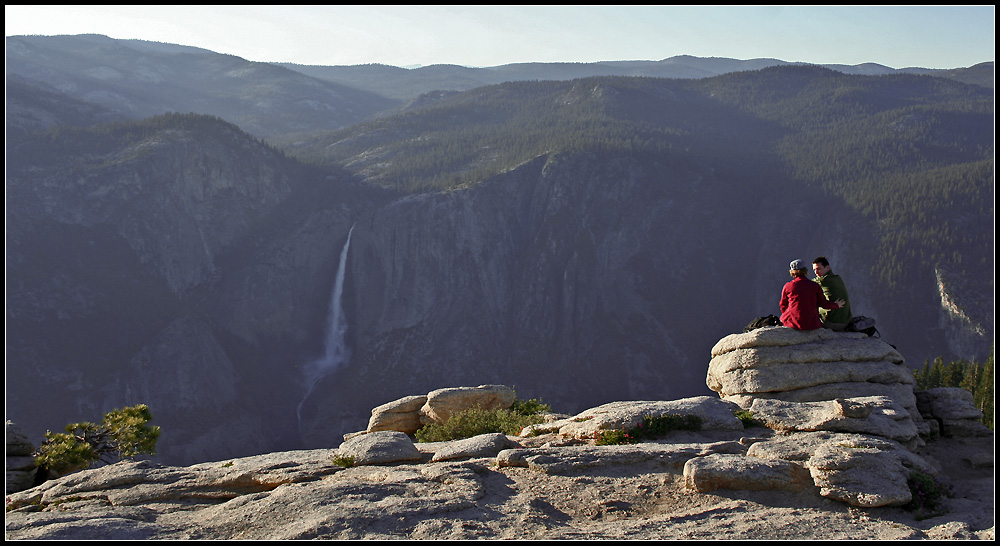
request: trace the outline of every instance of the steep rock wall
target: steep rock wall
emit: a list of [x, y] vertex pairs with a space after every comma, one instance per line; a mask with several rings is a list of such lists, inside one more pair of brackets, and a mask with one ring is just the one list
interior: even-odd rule
[[161, 128], [119, 141], [100, 132], [56, 155], [44, 142], [8, 142], [16, 152], [8, 166], [8, 223], [7, 356], [6, 365], [8, 414], [19, 421], [36, 444], [46, 430], [60, 431], [67, 422], [98, 421], [110, 409], [147, 402], [164, 433], [158, 452], [165, 461], [188, 462], [270, 449], [278, 443], [298, 442], [283, 435], [297, 392], [295, 355], [321, 343], [309, 328], [322, 323], [324, 303], [311, 306], [329, 286], [342, 224], [348, 221], [342, 181], [317, 177], [229, 125], [208, 118], [165, 118]]
[[805, 191], [774, 192], [772, 188], [742, 186], [728, 174], [625, 157], [607, 158], [568, 154], [543, 156], [471, 189], [411, 196], [390, 203], [359, 222], [352, 245], [345, 295], [353, 357], [349, 367], [318, 385], [316, 400], [308, 404], [302, 434], [307, 446], [325, 445], [340, 434], [364, 428], [370, 406], [444, 385], [499, 383], [515, 385], [521, 398], [538, 397], [566, 412], [622, 398], [663, 400], [708, 393], [702, 380], [712, 344], [721, 336], [738, 331], [755, 316], [774, 312], [791, 257], [823, 253], [844, 256], [842, 273], [851, 279], [852, 296], [868, 314], [876, 314], [866, 260], [868, 235], [844, 216], [829, 230], [802, 230], [813, 218], [832, 216], [838, 205], [805, 199]]

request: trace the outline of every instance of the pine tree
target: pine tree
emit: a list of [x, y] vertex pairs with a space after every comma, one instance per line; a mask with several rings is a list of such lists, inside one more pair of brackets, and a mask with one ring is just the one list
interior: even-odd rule
[[149, 427], [146, 423], [153, 418], [148, 406], [141, 404], [113, 410], [105, 414], [102, 425], [86, 422], [72, 423], [66, 426], [65, 433], [45, 433], [46, 438], [35, 455], [36, 465], [61, 475], [88, 468], [98, 461], [109, 464], [118, 459], [130, 458], [143, 454], [155, 454], [155, 445], [160, 433], [160, 426]]

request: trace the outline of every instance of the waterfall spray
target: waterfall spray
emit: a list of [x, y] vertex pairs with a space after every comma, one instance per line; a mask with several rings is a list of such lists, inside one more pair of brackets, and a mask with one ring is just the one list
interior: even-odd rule
[[305, 365], [303, 369], [305, 388], [305, 393], [297, 408], [297, 418], [301, 429], [301, 411], [303, 405], [320, 379], [333, 372], [346, 363], [350, 357], [345, 338], [347, 327], [342, 305], [343, 284], [345, 275], [347, 257], [354, 225], [349, 230], [347, 240], [341, 252], [334, 285], [329, 304], [327, 331], [325, 341], [325, 351], [323, 356]]

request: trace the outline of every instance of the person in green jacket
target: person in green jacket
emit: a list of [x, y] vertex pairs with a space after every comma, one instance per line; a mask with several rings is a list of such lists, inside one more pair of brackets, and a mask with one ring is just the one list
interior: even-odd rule
[[852, 316], [850, 302], [847, 290], [841, 277], [833, 273], [826, 257], [821, 256], [813, 260], [813, 270], [816, 275], [814, 281], [822, 287], [824, 294], [828, 300], [833, 301], [843, 299], [847, 304], [835, 310], [819, 309], [821, 321], [824, 327], [836, 331], [844, 331]]

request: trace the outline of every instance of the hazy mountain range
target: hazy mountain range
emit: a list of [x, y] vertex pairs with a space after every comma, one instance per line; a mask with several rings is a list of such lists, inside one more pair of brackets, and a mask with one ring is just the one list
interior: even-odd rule
[[[463, 67], [454, 65], [433, 65], [410, 69], [379, 65], [335, 66], [315, 66], [284, 63], [279, 65], [320, 79], [369, 91], [402, 100], [435, 90], [463, 90], [511, 81], [566, 80], [596, 76], [623, 76], [669, 78], [705, 78], [733, 72], [757, 70], [774, 66], [800, 66], [806, 63], [792, 63], [775, 59], [757, 59], [741, 60], [726, 58], [708, 58], [680, 55], [657, 61], [621, 61], [586, 63], [522, 63], [480, 68]], [[855, 65], [827, 64], [820, 66], [848, 74], [861, 75], [916, 74], [932, 75], [988, 87], [993, 87], [993, 62], [987, 62], [970, 67], [947, 70], [916, 68], [894, 69], [874, 63]]]
[[[7, 37], [7, 415], [32, 437], [128, 404], [148, 403], [163, 431], [159, 458], [181, 464], [299, 447], [339, 445], [341, 434], [363, 428], [372, 406], [440, 387], [503, 383], [568, 412], [616, 399], [671, 399], [704, 394], [711, 345], [759, 316], [774, 313], [790, 259], [827, 255], [848, 284], [855, 313], [876, 317], [881, 334], [916, 368], [927, 359], [987, 358], [993, 343], [994, 123], [993, 62], [953, 71], [889, 70], [872, 65], [832, 68], [764, 60], [674, 58], [656, 62], [512, 65], [480, 69], [440, 66], [408, 70], [382, 66], [310, 67], [257, 63], [196, 48], [91, 36]], [[333, 343], [349, 357], [308, 391], [307, 372]], [[347, 327], [342, 337], [330, 335], [331, 304], [342, 307]], [[339, 271], [344, 293], [331, 303]]]
[[[321, 66], [252, 62], [194, 47], [135, 40], [117, 40], [99, 35], [71, 36], [23, 36], [6, 38], [7, 73], [45, 84], [82, 101], [104, 107], [126, 119], [139, 119], [168, 111], [203, 113], [220, 117], [257, 136], [268, 137], [300, 131], [337, 129], [365, 120], [433, 91], [460, 91], [509, 81], [564, 80], [595, 76], [625, 76], [671, 78], [700, 78], [794, 63], [770, 59], [744, 60], [679, 56], [657, 61], [630, 61], [591, 63], [524, 63], [485, 68], [438, 65], [407, 69], [383, 65]], [[916, 68], [894, 69], [872, 63], [853, 66], [827, 65], [832, 69], [849, 74], [872, 75], [901, 74], [928, 74], [993, 88], [993, 61], [972, 67], [940, 70]]]

